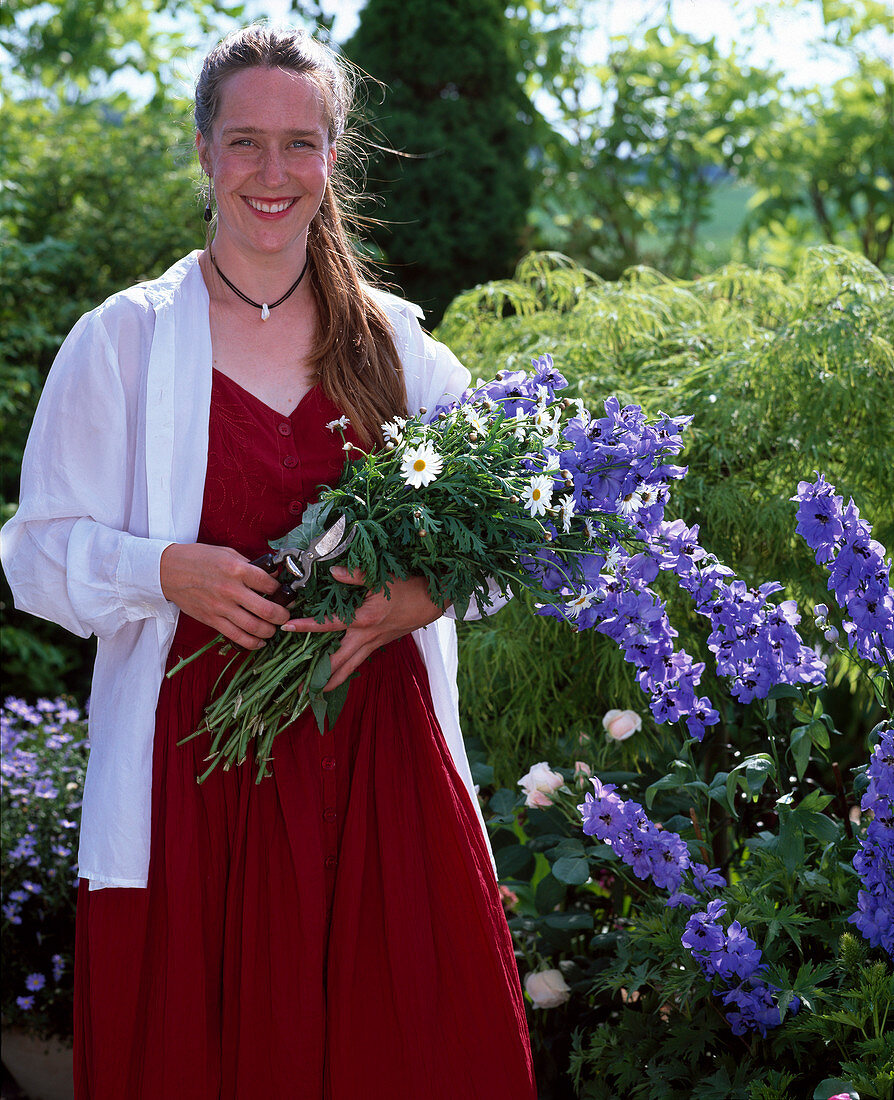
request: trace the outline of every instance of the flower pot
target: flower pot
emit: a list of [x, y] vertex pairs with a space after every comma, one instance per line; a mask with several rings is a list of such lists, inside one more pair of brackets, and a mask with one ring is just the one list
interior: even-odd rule
[[44, 1039], [23, 1028], [15, 1027], [4, 1027], [2, 1033], [2, 1061], [28, 1100], [73, 1100], [74, 1093], [73, 1078], [73, 1056], [71, 1043], [55, 1038]]

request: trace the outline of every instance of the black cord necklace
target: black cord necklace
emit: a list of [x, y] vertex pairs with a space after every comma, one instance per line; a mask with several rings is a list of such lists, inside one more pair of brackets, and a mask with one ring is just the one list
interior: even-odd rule
[[308, 267], [309, 255], [306, 257], [304, 265], [298, 277], [292, 285], [281, 297], [271, 304], [255, 302], [246, 295], [233, 284], [220, 269], [209, 246], [209, 254], [211, 261], [217, 272], [226, 285], [241, 299], [248, 304], [261, 311], [261, 321], [267, 321], [271, 310], [281, 304], [291, 296], [301, 283]]

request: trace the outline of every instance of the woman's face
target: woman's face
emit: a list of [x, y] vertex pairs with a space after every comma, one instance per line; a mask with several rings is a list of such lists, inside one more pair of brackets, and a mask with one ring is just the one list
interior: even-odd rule
[[236, 248], [245, 255], [295, 251], [297, 260], [303, 261], [307, 230], [320, 205], [328, 177], [335, 162], [335, 146], [329, 142], [322, 97], [312, 79], [289, 70], [253, 68], [232, 73], [222, 84], [218, 112], [208, 141], [199, 133], [195, 139], [202, 168], [213, 178], [218, 211], [216, 245]]

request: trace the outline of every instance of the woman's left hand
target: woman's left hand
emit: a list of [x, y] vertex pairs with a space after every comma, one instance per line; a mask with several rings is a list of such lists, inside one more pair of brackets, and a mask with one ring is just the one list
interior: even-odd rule
[[[285, 631], [316, 632], [346, 631], [339, 648], [331, 655], [331, 676], [323, 691], [328, 692], [342, 684], [377, 649], [438, 619], [444, 611], [429, 598], [427, 581], [421, 577], [411, 577], [403, 580], [394, 580], [389, 584], [390, 598], [381, 593], [368, 592], [350, 627], [338, 619], [328, 619], [320, 624], [311, 618], [292, 619], [280, 628]], [[335, 565], [330, 572], [338, 582], [364, 586], [365, 578], [361, 570], [351, 571]]]

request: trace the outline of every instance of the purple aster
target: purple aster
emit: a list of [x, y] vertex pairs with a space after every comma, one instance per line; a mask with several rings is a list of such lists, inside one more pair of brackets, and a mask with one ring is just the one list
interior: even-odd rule
[[40, 973], [32, 973], [27, 976], [25, 983], [27, 989], [32, 992], [40, 991], [46, 984], [46, 979], [44, 975]]

